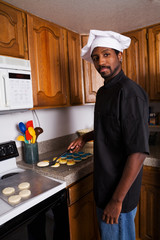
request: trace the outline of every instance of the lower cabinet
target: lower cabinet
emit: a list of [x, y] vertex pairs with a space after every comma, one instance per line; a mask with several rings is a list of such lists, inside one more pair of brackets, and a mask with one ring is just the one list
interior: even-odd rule
[[159, 205], [160, 199], [160, 168], [147, 166], [144, 166], [142, 182], [141, 193], [135, 221], [136, 229], [136, 240], [159, 240], [160, 238], [160, 204]]
[[144, 169], [143, 175], [141, 192], [140, 205], [140, 239], [145, 240], [159, 240], [160, 238], [160, 168], [155, 167], [151, 167], [145, 166]]
[[99, 240], [98, 226], [97, 221], [96, 215], [95, 204], [93, 196], [93, 175], [91, 174], [68, 188], [68, 208], [69, 214], [70, 236], [70, 240]]

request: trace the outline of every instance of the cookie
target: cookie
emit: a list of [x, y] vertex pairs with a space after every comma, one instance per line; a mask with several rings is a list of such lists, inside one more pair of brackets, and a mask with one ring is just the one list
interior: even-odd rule
[[53, 165], [50, 166], [56, 168], [60, 166], [60, 164], [61, 163], [57, 162]]
[[41, 161], [37, 163], [37, 166], [40, 167], [45, 167], [49, 165], [49, 161]]
[[75, 162], [79, 162], [83, 160], [82, 159], [81, 157], [78, 157], [74, 159]]
[[66, 164], [67, 163], [67, 159], [60, 159], [59, 162], [61, 164]]
[[23, 182], [19, 184], [18, 187], [20, 190], [28, 189], [30, 187], [30, 183], [28, 182]]
[[26, 198], [30, 196], [31, 195], [31, 191], [27, 189], [23, 189], [25, 190], [21, 190], [19, 193], [19, 194], [22, 198]]
[[14, 205], [19, 203], [21, 200], [21, 196], [19, 195], [13, 195], [9, 197], [8, 200], [9, 203]]
[[75, 165], [75, 161], [73, 160], [68, 160], [67, 163], [67, 165], [72, 166], [70, 165]]
[[15, 188], [11, 187], [7, 187], [3, 189], [2, 192], [4, 195], [8, 196], [15, 193]]

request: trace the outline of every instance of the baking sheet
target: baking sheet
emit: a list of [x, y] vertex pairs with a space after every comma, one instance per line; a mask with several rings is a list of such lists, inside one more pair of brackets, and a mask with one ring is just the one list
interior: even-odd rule
[[[21, 204], [25, 201], [45, 192], [51, 189], [60, 185], [61, 183], [57, 181], [50, 179], [37, 173], [32, 171], [33, 170], [27, 170], [25, 171], [20, 173], [13, 176], [9, 177], [5, 179], [0, 180], [0, 198], [4, 200], [6, 202], [13, 207], [15, 206], [15, 207]], [[17, 194], [21, 191], [18, 187], [19, 184], [23, 182], [28, 182], [30, 183], [30, 187], [29, 190], [31, 191], [31, 195], [27, 198], [22, 198], [20, 202], [21, 203], [15, 204], [13, 205], [8, 202], [8, 198], [13, 195]], [[7, 187], [14, 187], [15, 189], [15, 193], [9, 196], [4, 195], [2, 192], [3, 189]]]

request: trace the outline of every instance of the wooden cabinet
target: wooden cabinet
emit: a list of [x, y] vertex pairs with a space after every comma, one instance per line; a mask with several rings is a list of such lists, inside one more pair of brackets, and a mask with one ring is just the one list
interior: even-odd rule
[[[83, 61], [83, 72], [84, 84], [85, 102], [88, 103], [95, 103], [96, 99], [96, 94], [99, 88], [103, 85], [104, 81], [104, 80], [97, 71], [94, 66], [94, 65], [84, 60]], [[86, 45], [88, 40], [88, 35], [84, 35], [83, 37], [82, 35], [82, 47]]]
[[150, 90], [150, 99], [153, 100], [160, 100], [160, 24], [158, 25], [153, 26], [149, 28], [148, 29], [148, 35], [149, 53], [149, 70], [150, 86], [149, 84]]
[[68, 198], [69, 205], [68, 209], [69, 213], [70, 237], [70, 240], [97, 240], [101, 238], [99, 238], [97, 221], [95, 209], [95, 205], [93, 195], [93, 175], [91, 174], [72, 186], [68, 189], [69, 195], [69, 200]]
[[160, 223], [160, 203], [159, 205], [160, 199], [160, 169], [155, 167], [151, 167], [145, 166], [144, 169], [143, 175], [141, 192], [140, 205], [140, 238], [143, 240], [156, 240], [160, 239], [160, 227], [159, 229]]
[[80, 49], [80, 35], [76, 33], [69, 31], [68, 32], [68, 49], [69, 67], [69, 72], [70, 90], [70, 101], [71, 105], [76, 105], [81, 104], [83, 103], [82, 88], [81, 68]]
[[0, 55], [4, 55], [14, 57], [24, 58], [28, 59], [28, 52], [27, 54], [28, 48], [27, 49], [26, 21], [25, 14], [17, 9], [5, 4], [2, 2], [0, 2]]
[[31, 62], [32, 77], [33, 85], [33, 90], [34, 106], [43, 107], [47, 107], [64, 106], [68, 105], [69, 101], [68, 94], [69, 94], [68, 77], [68, 66], [67, 43], [67, 31], [54, 24], [34, 16], [27, 14], [28, 37], [29, 51], [29, 58]]
[[30, 14], [28, 14], [9, 5], [0, 1], [0, 54], [16, 57], [29, 59], [31, 61], [31, 65], [33, 88], [33, 99], [35, 108], [43, 108], [60, 107], [83, 104], [82, 75], [80, 52], [80, 35], [71, 31], [65, 29], [52, 23]]
[[127, 76], [133, 80], [148, 92], [149, 91], [148, 86], [148, 63], [147, 44], [147, 31], [146, 29], [143, 29], [130, 32], [128, 32], [123, 34], [131, 38], [131, 43], [130, 47], [123, 52], [122, 68], [124, 72]]

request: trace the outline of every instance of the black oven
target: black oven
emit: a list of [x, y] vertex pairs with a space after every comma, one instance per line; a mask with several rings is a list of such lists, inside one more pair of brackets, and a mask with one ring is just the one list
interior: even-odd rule
[[67, 193], [65, 188], [47, 199], [43, 201], [9, 221], [4, 224], [0, 226], [0, 239], [3, 240], [69, 240], [69, 222], [68, 218], [67, 197]]

